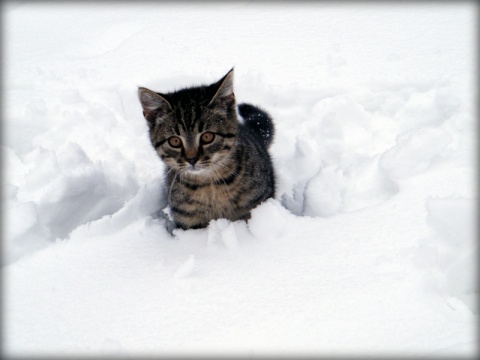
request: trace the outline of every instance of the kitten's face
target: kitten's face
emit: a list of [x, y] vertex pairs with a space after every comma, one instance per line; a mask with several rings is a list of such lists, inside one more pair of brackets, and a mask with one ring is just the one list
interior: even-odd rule
[[144, 88], [139, 88], [139, 96], [149, 127], [151, 141], [158, 154], [168, 167], [184, 174], [195, 177], [218, 177], [218, 173], [227, 166], [235, 143], [238, 124], [236, 115], [235, 102], [233, 91], [233, 70], [218, 82], [207, 87], [192, 88], [165, 95], [161, 95]]
[[[226, 166], [236, 139], [237, 120], [229, 118], [227, 113], [213, 109], [205, 108], [200, 108], [195, 122], [191, 113], [180, 111], [173, 111], [158, 119], [158, 123], [150, 131], [151, 140], [155, 147], [157, 152], [162, 159], [170, 168], [193, 175], [208, 176], [217, 167]], [[190, 121], [184, 119], [190, 117]]]

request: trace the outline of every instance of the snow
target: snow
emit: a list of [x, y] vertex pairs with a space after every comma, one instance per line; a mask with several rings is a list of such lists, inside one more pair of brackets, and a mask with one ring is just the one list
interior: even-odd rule
[[[264, 355], [473, 356], [477, 351], [476, 210], [475, 38], [476, 6], [475, 2], [427, 3], [340, 2], [257, 4], [246, 2], [208, 3], [201, 5], [145, 2], [95, 3], [2, 2], [4, 66], [2, 141], [2, 196], [3, 352], [7, 356], [91, 355], [137, 356], [200, 355], [260, 356]], [[272, 114], [277, 128], [272, 151], [278, 182], [277, 196], [253, 210], [250, 222], [212, 221], [206, 230], [171, 230], [161, 188], [164, 168], [150, 145], [136, 92], [141, 85], [161, 92], [218, 80], [234, 65], [237, 101], [257, 104]]]

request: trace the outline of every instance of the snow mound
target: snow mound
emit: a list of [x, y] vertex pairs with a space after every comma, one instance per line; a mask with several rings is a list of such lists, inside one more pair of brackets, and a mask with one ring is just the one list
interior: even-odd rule
[[427, 220], [433, 229], [433, 235], [423, 240], [421, 247], [422, 251], [419, 255], [419, 261], [422, 261], [424, 266], [428, 266], [431, 272], [430, 276], [436, 290], [446, 295], [464, 302], [473, 313], [478, 314], [477, 301], [479, 290], [476, 275], [476, 255], [478, 250], [476, 242], [477, 238], [475, 221], [476, 217], [476, 207], [475, 201], [471, 199], [447, 197], [448, 198], [428, 198], [426, 205], [428, 215]]

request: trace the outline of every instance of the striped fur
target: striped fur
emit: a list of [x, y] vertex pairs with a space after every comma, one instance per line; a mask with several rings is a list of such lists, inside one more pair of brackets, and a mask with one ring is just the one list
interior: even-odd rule
[[208, 86], [193, 87], [166, 94], [157, 93], [145, 88], [139, 88], [139, 97], [149, 128], [151, 142], [157, 153], [167, 166], [165, 189], [173, 219], [178, 227], [185, 229], [200, 228], [206, 227], [212, 219], [226, 218], [233, 221], [249, 219], [251, 210], [267, 199], [275, 196], [275, 180], [273, 166], [268, 150], [274, 136], [274, 126], [271, 118], [267, 113], [255, 106], [246, 104], [239, 105], [238, 110], [245, 122], [238, 123], [235, 98], [233, 91], [233, 69], [218, 82]]

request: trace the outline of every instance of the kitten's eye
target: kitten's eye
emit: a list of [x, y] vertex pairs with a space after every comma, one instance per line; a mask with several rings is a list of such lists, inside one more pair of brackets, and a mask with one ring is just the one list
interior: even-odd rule
[[173, 136], [168, 139], [168, 141], [169, 145], [174, 148], [180, 148], [182, 145], [182, 141], [179, 137]]
[[215, 138], [215, 134], [211, 132], [206, 132], [202, 134], [200, 138], [202, 144], [207, 144], [211, 143], [214, 139]]

